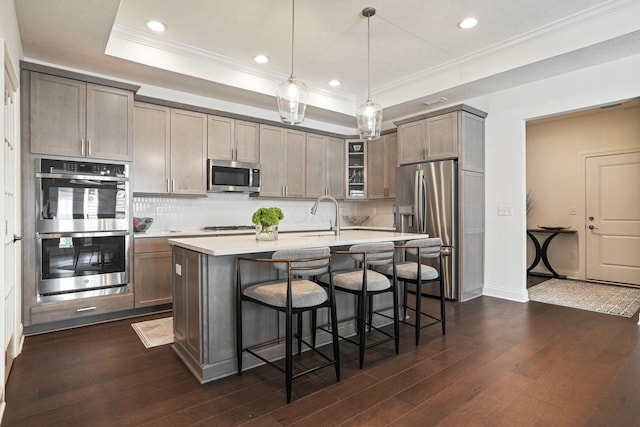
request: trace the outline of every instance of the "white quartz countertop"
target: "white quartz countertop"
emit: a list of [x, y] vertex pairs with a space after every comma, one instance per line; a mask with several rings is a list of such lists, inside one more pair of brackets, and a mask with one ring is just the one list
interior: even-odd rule
[[285, 249], [307, 248], [327, 246], [348, 246], [353, 244], [392, 241], [404, 241], [412, 239], [429, 237], [425, 234], [400, 233], [392, 231], [364, 230], [342, 230], [341, 236], [335, 236], [333, 232], [316, 232], [280, 233], [278, 239], [274, 241], [257, 241], [254, 234], [250, 235], [216, 236], [168, 239], [172, 245], [215, 256], [233, 255], [269, 252]]

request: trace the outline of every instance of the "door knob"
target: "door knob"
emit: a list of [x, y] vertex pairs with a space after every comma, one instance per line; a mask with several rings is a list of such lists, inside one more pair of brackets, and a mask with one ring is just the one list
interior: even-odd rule
[[593, 225], [589, 225], [588, 227], [590, 230], [599, 229]]

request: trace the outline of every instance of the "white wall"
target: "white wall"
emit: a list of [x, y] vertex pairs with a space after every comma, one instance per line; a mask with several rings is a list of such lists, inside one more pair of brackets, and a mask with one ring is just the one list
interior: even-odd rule
[[[526, 187], [525, 124], [526, 120], [582, 109], [640, 96], [640, 54], [630, 57], [484, 96], [467, 100], [465, 103], [487, 112], [486, 127], [486, 222], [484, 294], [523, 302], [528, 300], [526, 288], [526, 224], [525, 201]], [[497, 216], [498, 207], [504, 205], [513, 206], [514, 216]]]

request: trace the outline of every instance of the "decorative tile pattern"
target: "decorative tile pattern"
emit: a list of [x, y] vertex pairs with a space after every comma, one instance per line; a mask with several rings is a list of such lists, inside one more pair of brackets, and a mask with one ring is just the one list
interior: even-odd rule
[[173, 321], [172, 317], [171, 317], [135, 323], [131, 325], [147, 349], [148, 348], [172, 343], [174, 338], [173, 331]]
[[622, 286], [607, 285], [571, 280], [550, 279], [528, 289], [529, 300], [558, 305], [592, 311], [631, 318], [640, 308], [640, 289]]

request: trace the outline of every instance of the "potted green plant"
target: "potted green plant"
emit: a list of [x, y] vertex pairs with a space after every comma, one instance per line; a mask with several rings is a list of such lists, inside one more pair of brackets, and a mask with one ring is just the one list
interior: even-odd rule
[[281, 209], [277, 207], [270, 207], [268, 208], [260, 208], [253, 213], [252, 217], [252, 221], [256, 226], [256, 240], [277, 240], [278, 236], [278, 225], [280, 220], [284, 218], [284, 215]]

